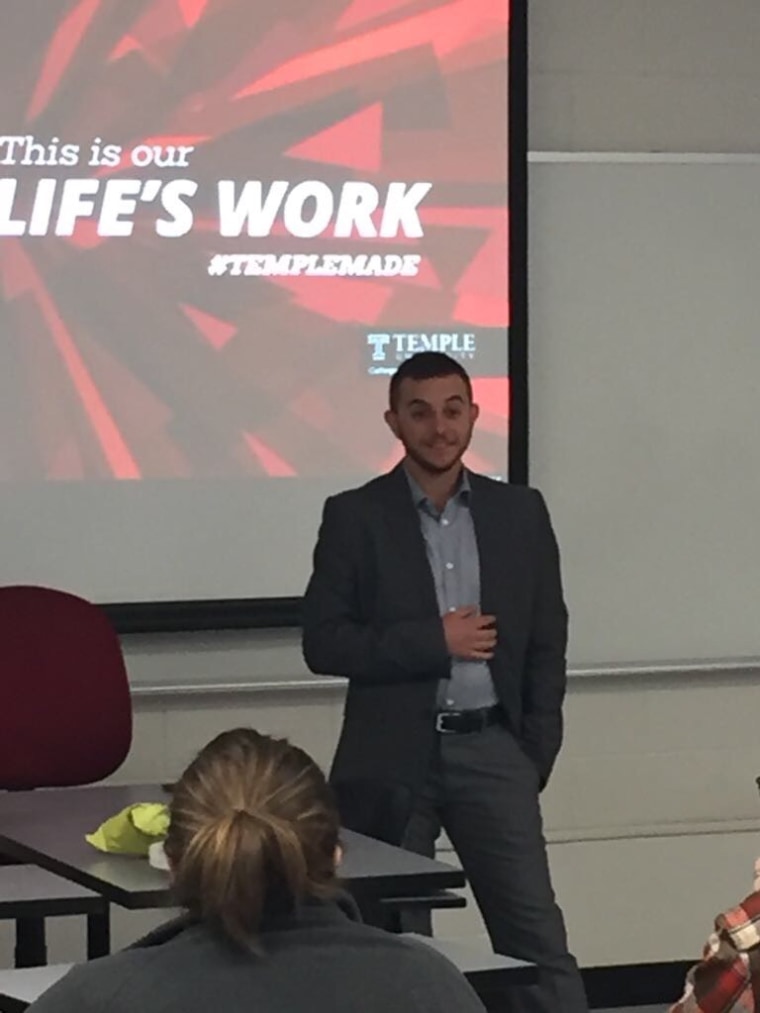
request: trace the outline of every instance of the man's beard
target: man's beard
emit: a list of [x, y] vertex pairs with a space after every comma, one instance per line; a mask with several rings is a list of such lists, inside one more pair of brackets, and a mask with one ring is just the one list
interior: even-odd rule
[[448, 472], [461, 463], [462, 458], [468, 447], [470, 441], [469, 437], [463, 444], [457, 443], [449, 446], [452, 452], [452, 457], [445, 463], [439, 464], [434, 460], [427, 457], [422, 453], [404, 444], [407, 456], [413, 460], [418, 466], [429, 474], [434, 475], [440, 475]]

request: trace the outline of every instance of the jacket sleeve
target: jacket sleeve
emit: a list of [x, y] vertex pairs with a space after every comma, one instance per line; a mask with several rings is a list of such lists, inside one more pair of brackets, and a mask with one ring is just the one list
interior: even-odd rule
[[363, 683], [392, 683], [437, 679], [448, 675], [449, 659], [441, 618], [437, 616], [393, 622], [382, 626], [369, 622], [360, 613], [360, 580], [367, 577], [360, 570], [370, 562], [365, 558], [358, 518], [344, 496], [327, 499], [314, 555], [314, 568], [304, 599], [302, 646], [307, 666], [316, 674], [342, 676]]
[[568, 617], [563, 595], [558, 547], [544, 500], [540, 493], [533, 489], [536, 507], [537, 583], [526, 652], [523, 710], [522, 742], [525, 750], [538, 768], [542, 789], [547, 783], [562, 742], [563, 728], [562, 709], [566, 687], [566, 657], [568, 630]]

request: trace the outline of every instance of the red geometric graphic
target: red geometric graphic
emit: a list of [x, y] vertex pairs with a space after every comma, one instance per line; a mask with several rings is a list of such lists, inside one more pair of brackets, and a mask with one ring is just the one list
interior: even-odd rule
[[345, 119], [294, 146], [284, 153], [288, 156], [321, 163], [337, 165], [361, 171], [378, 172], [382, 164], [382, 127], [383, 105], [378, 102], [358, 111]]
[[189, 304], [179, 304], [182, 310], [214, 349], [221, 350], [237, 334], [237, 327]]
[[209, 0], [178, 0], [180, 11], [187, 27], [192, 28], [196, 25], [202, 16], [208, 5]]
[[64, 17], [53, 35], [47, 53], [44, 57], [40, 74], [26, 113], [26, 121], [30, 122], [36, 119], [45, 108], [74, 56], [101, 4], [101, 0], [81, 0], [73, 8], [68, 16]]
[[456, 0], [438, 6], [426, 12], [374, 30], [345, 41], [310, 52], [286, 63], [272, 73], [252, 82], [233, 96], [238, 99], [302, 82], [424, 46], [432, 46], [438, 59], [442, 59], [479, 35], [484, 38], [491, 37], [500, 25], [495, 8], [505, 4], [495, 5], [493, 0]]
[[413, 0], [353, 0], [336, 23], [336, 30], [341, 31], [354, 27], [365, 22], [377, 20], [393, 11], [403, 7], [411, 6]]
[[296, 475], [296, 471], [274, 451], [251, 433], [244, 433], [245, 439], [252, 453], [261, 465], [267, 475], [271, 477], [292, 477]]

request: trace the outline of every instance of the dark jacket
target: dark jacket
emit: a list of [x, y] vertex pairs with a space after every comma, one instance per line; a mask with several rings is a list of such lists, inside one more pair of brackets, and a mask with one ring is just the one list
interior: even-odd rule
[[427, 946], [357, 923], [346, 904], [314, 903], [305, 906], [296, 916], [273, 921], [261, 935], [261, 956], [241, 951], [201, 923], [180, 919], [161, 929], [127, 951], [77, 966], [30, 1007], [31, 1013], [390, 1013], [484, 1013], [484, 1007], [462, 974], [450, 962]]
[[[451, 669], [420, 523], [403, 469], [401, 465], [388, 474], [326, 501], [304, 606], [303, 647], [306, 662], [313, 672], [349, 678], [343, 728], [333, 766], [332, 781], [396, 784], [415, 792], [424, 777], [433, 743], [437, 684]], [[537, 768], [542, 786], [548, 779], [562, 741], [562, 707], [566, 682], [567, 613], [563, 599], [557, 546], [544, 500], [536, 490], [509, 485], [470, 472], [470, 503], [479, 551], [482, 613], [496, 615], [499, 642], [489, 668], [511, 730]]]

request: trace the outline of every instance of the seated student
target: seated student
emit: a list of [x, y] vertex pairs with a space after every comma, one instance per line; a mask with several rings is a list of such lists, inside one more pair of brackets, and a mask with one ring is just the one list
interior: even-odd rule
[[36, 1013], [295, 1013], [481, 1013], [484, 1008], [462, 974], [442, 956], [424, 945], [358, 923], [351, 898], [341, 895], [336, 882], [339, 822], [331, 792], [320, 769], [305, 752], [289, 743], [243, 728], [222, 733], [204, 748], [184, 773], [172, 792], [170, 829], [165, 845], [177, 901], [188, 913], [125, 951], [76, 967], [29, 1008]]
[[714, 930], [705, 946], [702, 960], [691, 969], [687, 977], [685, 992], [681, 999], [671, 1007], [670, 1013], [753, 1013], [760, 1008], [760, 859], [755, 865], [754, 891], [738, 906], [718, 916], [715, 921]]

